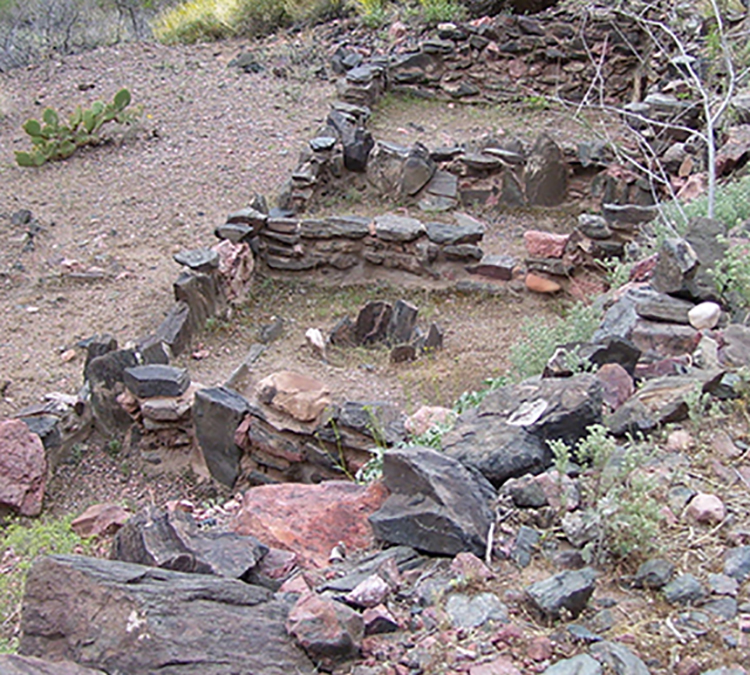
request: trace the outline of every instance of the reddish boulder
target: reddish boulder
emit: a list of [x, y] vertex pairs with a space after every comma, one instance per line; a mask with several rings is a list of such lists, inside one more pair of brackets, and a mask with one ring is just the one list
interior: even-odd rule
[[545, 277], [532, 273], [528, 273], [525, 282], [528, 289], [534, 292], [546, 294], [551, 294], [561, 290], [561, 285], [554, 281]]
[[602, 382], [603, 398], [604, 402], [608, 405], [611, 410], [615, 410], [625, 403], [635, 392], [635, 386], [633, 380], [626, 370], [620, 364], [614, 363], [605, 363], [596, 373], [596, 377]]
[[348, 551], [369, 548], [375, 542], [368, 517], [381, 507], [387, 496], [387, 491], [381, 483], [375, 483], [367, 487], [346, 481], [329, 481], [315, 485], [289, 483], [255, 487], [245, 493], [242, 507], [235, 520], [234, 530], [243, 535], [253, 535], [268, 546], [295, 552], [303, 566], [326, 567], [332, 548], [342, 541]]
[[357, 655], [359, 651], [359, 644], [365, 632], [362, 617], [355, 611], [343, 604], [311, 592], [301, 596], [290, 612], [286, 622], [287, 632], [295, 638], [298, 643], [314, 661], [327, 669], [340, 662]]
[[30, 432], [26, 424], [22, 420], [14, 419], [0, 422], [0, 507], [6, 507], [25, 516], [37, 516], [41, 513], [47, 473], [47, 463], [44, 448], [39, 436]]
[[119, 505], [111, 503], [99, 503], [89, 507], [71, 522], [71, 529], [81, 537], [105, 536], [113, 534], [122, 527], [132, 514]]

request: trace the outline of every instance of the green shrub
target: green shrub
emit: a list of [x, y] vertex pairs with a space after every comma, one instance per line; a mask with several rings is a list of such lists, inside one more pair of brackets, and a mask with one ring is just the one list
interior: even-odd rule
[[716, 264], [712, 272], [717, 290], [724, 298], [737, 303], [743, 308], [750, 308], [750, 245], [735, 245], [729, 246], [722, 260]]
[[386, 0], [354, 0], [355, 7], [362, 21], [367, 27], [374, 28], [378, 28], [384, 25], [388, 18], [387, 4]]
[[589, 340], [598, 327], [601, 317], [601, 313], [598, 307], [577, 303], [564, 316], [551, 325], [547, 325], [537, 319], [528, 319], [522, 328], [523, 336], [510, 350], [509, 358], [516, 376], [522, 379], [542, 373], [547, 362], [554, 352], [557, 346], [572, 342], [584, 342]]
[[101, 143], [100, 129], [103, 125], [113, 121], [123, 124], [132, 122], [140, 112], [126, 111], [131, 101], [131, 93], [126, 89], [121, 89], [115, 96], [112, 103], [105, 104], [100, 101], [94, 102], [90, 108], [84, 109], [79, 105], [71, 115], [67, 124], [61, 122], [58, 114], [53, 108], [47, 108], [43, 111], [42, 120], [30, 119], [22, 126], [30, 137], [33, 147], [30, 152], [15, 152], [17, 164], [24, 167], [38, 167], [49, 161], [59, 160], [68, 158], [80, 147]]
[[90, 548], [88, 542], [82, 539], [71, 530], [70, 525], [73, 515], [58, 519], [52, 519], [35, 521], [30, 524], [23, 524], [18, 521], [11, 522], [0, 535], [0, 550], [4, 551], [3, 564], [3, 573], [0, 577], [0, 613], [4, 618], [0, 635], [0, 652], [15, 651], [16, 641], [15, 630], [20, 619], [20, 608], [24, 589], [25, 577], [35, 558], [39, 556], [53, 554], [88, 553]]

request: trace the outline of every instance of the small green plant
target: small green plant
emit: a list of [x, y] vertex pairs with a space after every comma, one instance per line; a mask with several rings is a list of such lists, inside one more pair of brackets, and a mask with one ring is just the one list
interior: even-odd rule
[[106, 454], [112, 458], [116, 458], [120, 453], [122, 449], [122, 444], [120, 440], [116, 439], [110, 439], [104, 447]]
[[369, 450], [373, 456], [355, 473], [354, 480], [359, 484], [368, 485], [382, 478], [383, 472], [383, 463], [384, 447], [377, 446]]
[[550, 108], [550, 102], [544, 95], [532, 94], [523, 98], [522, 101], [525, 107], [532, 111], [543, 111]]
[[579, 441], [573, 450], [560, 440], [548, 442], [558, 470], [572, 457], [589, 468], [580, 476], [582, 500], [582, 519], [598, 534], [583, 547], [582, 555], [587, 562], [601, 562], [609, 558], [620, 559], [632, 554], [645, 554], [653, 548], [661, 516], [659, 502], [652, 496], [653, 484], [638, 471], [647, 458], [642, 444], [631, 440], [619, 447], [603, 425], [592, 425], [587, 430], [587, 435]]
[[[745, 308], [750, 308], [750, 245], [728, 246], [724, 258], [714, 266], [712, 273], [717, 290], [725, 298], [737, 301]], [[720, 237], [720, 241], [727, 243], [725, 238]]]
[[435, 24], [443, 22], [453, 22], [463, 20], [467, 15], [467, 9], [461, 4], [452, 0], [420, 0], [420, 4], [426, 21], [431, 24]]
[[70, 525], [73, 515], [58, 519], [37, 520], [28, 525], [14, 520], [0, 533], [0, 550], [4, 551], [3, 564], [3, 573], [0, 577], [0, 614], [5, 618], [0, 627], [0, 652], [15, 652], [17, 644], [17, 631], [24, 588], [25, 577], [35, 558], [39, 556], [53, 554], [88, 553], [91, 547], [87, 540], [82, 539], [71, 530]]
[[355, 5], [363, 24], [369, 28], [378, 28], [384, 25], [388, 17], [388, 13], [386, 5], [386, 0], [355, 0]]
[[629, 281], [631, 272], [634, 266], [634, 262], [627, 262], [617, 258], [610, 258], [612, 259], [598, 261], [604, 267], [606, 280], [611, 289], [617, 289], [623, 286]]
[[557, 346], [574, 342], [585, 342], [589, 340], [597, 328], [601, 317], [601, 311], [596, 307], [578, 303], [556, 322], [551, 325], [545, 325], [536, 320], [527, 320], [523, 327], [523, 337], [511, 348], [509, 357], [515, 373], [521, 380], [541, 373]]
[[101, 142], [100, 129], [104, 124], [114, 121], [121, 124], [131, 123], [140, 112], [126, 111], [131, 101], [131, 93], [126, 89], [121, 89], [115, 96], [113, 102], [106, 104], [100, 101], [94, 102], [90, 108], [85, 109], [79, 106], [70, 116], [67, 124], [61, 122], [60, 117], [54, 109], [48, 107], [43, 111], [42, 120], [30, 119], [23, 125], [24, 131], [30, 136], [33, 148], [30, 152], [16, 151], [15, 155], [18, 165], [24, 167], [38, 167], [49, 161], [61, 160], [70, 157], [78, 148], [88, 145], [95, 145]]

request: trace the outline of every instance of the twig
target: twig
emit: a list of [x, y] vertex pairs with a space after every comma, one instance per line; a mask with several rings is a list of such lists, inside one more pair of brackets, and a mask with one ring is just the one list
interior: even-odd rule
[[496, 524], [494, 519], [490, 524], [488, 533], [487, 538], [487, 545], [485, 555], [485, 564], [489, 567], [491, 564], [491, 559], [492, 555], [494, 535]]

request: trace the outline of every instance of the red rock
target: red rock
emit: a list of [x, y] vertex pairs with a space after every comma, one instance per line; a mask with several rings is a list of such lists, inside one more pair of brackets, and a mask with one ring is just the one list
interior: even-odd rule
[[723, 521], [726, 516], [726, 509], [724, 503], [716, 495], [704, 493], [699, 493], [691, 499], [688, 505], [687, 512], [688, 516], [698, 523], [717, 524]]
[[362, 617], [346, 605], [311, 592], [301, 596], [291, 610], [286, 621], [287, 632], [292, 635], [313, 660], [321, 664], [327, 669], [339, 662], [356, 655], [359, 649], [359, 644], [364, 634], [364, 627]]
[[303, 375], [289, 371], [280, 371], [269, 376], [260, 381], [256, 387], [256, 393], [260, 401], [302, 422], [310, 422], [315, 421], [325, 408], [331, 403], [329, 390], [319, 381]]
[[675, 675], [699, 675], [702, 671], [700, 663], [691, 657], [686, 657], [677, 664], [675, 670]]
[[658, 260], [658, 255], [656, 253], [635, 263], [630, 271], [629, 280], [633, 282], [645, 282], [650, 278]]
[[558, 234], [545, 232], [534, 230], [527, 230], [523, 236], [525, 245], [529, 257], [534, 258], [562, 258], [566, 246], [570, 236], [566, 234]]
[[530, 291], [546, 294], [551, 294], [557, 292], [561, 289], [561, 285], [556, 282], [549, 279], [533, 273], [528, 273], [525, 280], [526, 286]]
[[367, 487], [344, 481], [329, 481], [316, 485], [290, 483], [255, 487], [245, 492], [242, 508], [234, 521], [234, 531], [244, 535], [253, 535], [268, 546], [287, 550], [298, 554], [301, 564], [322, 568], [327, 566], [330, 552], [339, 542], [343, 542], [348, 551], [366, 549], [374, 545], [374, 536], [367, 517], [379, 509], [387, 497], [387, 490], [381, 483], [374, 483]]
[[0, 506], [4, 506], [25, 516], [35, 516], [41, 513], [47, 473], [47, 462], [43, 445], [38, 435], [31, 433], [25, 423], [21, 420], [13, 419], [0, 422]]
[[736, 445], [728, 434], [721, 430], [717, 430], [713, 435], [711, 442], [712, 449], [727, 459], [738, 459], [744, 452]]
[[568, 287], [568, 293], [575, 299], [585, 303], [589, 303], [607, 291], [607, 284], [599, 277], [590, 273], [581, 273], [577, 271], [575, 276], [571, 278]]
[[305, 579], [303, 574], [298, 574], [293, 577], [285, 581], [278, 590], [279, 593], [294, 593], [303, 594], [311, 591], [310, 587]]
[[512, 660], [504, 656], [500, 656], [492, 661], [477, 665], [473, 665], [469, 671], [470, 675], [521, 675], [521, 671], [515, 666]]
[[604, 402], [614, 411], [632, 396], [635, 390], [633, 379], [621, 365], [614, 363], [603, 364], [596, 373], [596, 377], [601, 381], [602, 385]]
[[538, 662], [548, 660], [552, 655], [553, 649], [552, 644], [549, 638], [545, 636], [537, 636], [530, 641], [527, 647], [527, 656], [533, 660]]
[[412, 415], [405, 420], [404, 425], [407, 432], [413, 436], [420, 436], [423, 434], [435, 424], [445, 424], [456, 416], [453, 410], [439, 406], [422, 406]]
[[271, 547], [266, 555], [262, 558], [258, 568], [259, 575], [268, 577], [269, 579], [276, 580], [286, 579], [297, 567], [299, 561], [298, 557], [295, 553], [277, 548]]
[[467, 552], [462, 552], [457, 554], [451, 563], [450, 569], [453, 574], [469, 582], [478, 581], [486, 581], [494, 578], [496, 576], [489, 567], [473, 553]]
[[89, 507], [71, 522], [71, 529], [77, 534], [82, 537], [105, 536], [111, 535], [121, 528], [132, 514], [119, 505], [111, 503], [99, 503]]

